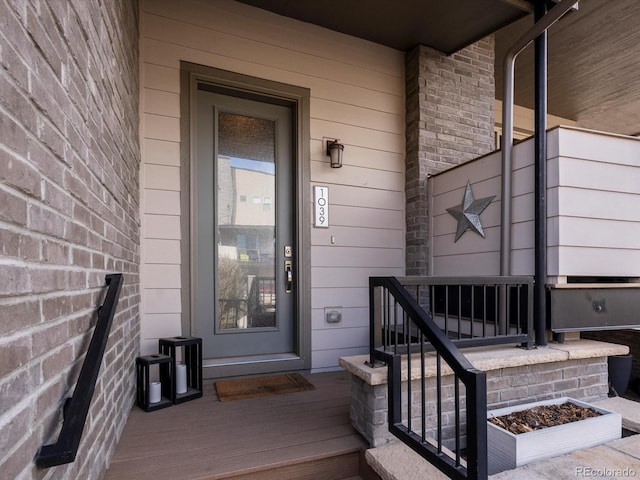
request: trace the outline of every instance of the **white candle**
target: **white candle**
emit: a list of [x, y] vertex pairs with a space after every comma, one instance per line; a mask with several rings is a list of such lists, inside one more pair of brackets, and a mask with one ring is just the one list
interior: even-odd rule
[[161, 401], [161, 382], [157, 381], [159, 382], [151, 382], [150, 384], [149, 397], [149, 403], [152, 404], [157, 403]]
[[177, 365], [176, 378], [176, 394], [183, 394], [187, 392], [187, 368], [185, 364], [181, 363]]

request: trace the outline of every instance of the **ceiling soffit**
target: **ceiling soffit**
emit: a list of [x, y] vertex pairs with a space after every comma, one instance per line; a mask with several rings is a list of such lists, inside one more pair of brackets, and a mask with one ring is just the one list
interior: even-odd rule
[[238, 1], [282, 15], [405, 51], [419, 44], [427, 46], [448, 54], [453, 53], [530, 13], [530, 3], [525, 0], [393, 0], [324, 0], [302, 1], [278, 0], [240, 0]]
[[[580, 0], [578, 11], [569, 14], [549, 30], [548, 53], [548, 97], [549, 113], [578, 122], [583, 127], [625, 134], [640, 134], [640, 46], [640, 0]], [[531, 2], [524, 0], [320, 0], [307, 1], [277, 0], [237, 0], [243, 3], [296, 19], [405, 51], [419, 44], [450, 54], [494, 32], [496, 49], [496, 98], [502, 98], [502, 64], [506, 51], [532, 25]], [[515, 72], [515, 100], [518, 105], [534, 108], [534, 74], [533, 49], [530, 45], [518, 56]]]

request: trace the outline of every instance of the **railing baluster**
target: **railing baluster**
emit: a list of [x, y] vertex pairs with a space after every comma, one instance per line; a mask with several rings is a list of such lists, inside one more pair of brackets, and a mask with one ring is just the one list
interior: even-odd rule
[[441, 360], [440, 353], [437, 353], [437, 371], [436, 375], [437, 393], [437, 445], [438, 453], [442, 453], [442, 388], [441, 379], [442, 381], [441, 372]]
[[397, 354], [398, 352], [398, 328], [397, 307], [397, 302], [395, 298], [393, 300], [393, 307], [394, 329], [394, 353]]
[[454, 388], [455, 410], [455, 444], [456, 466], [460, 465], [461, 450], [460, 433], [461, 426], [460, 425], [460, 403], [459, 386], [458, 375], [454, 373]]
[[502, 299], [499, 299], [499, 290], [502, 290], [496, 286], [494, 289], [494, 303], [495, 307], [494, 322], [494, 335], [499, 337], [500, 333], [500, 321], [504, 321], [500, 317], [499, 310], [499, 306]]
[[487, 317], [487, 303], [488, 299], [487, 294], [487, 286], [483, 284], [483, 325], [482, 327], [483, 337], [486, 337]]
[[505, 319], [504, 332], [505, 337], [508, 333], [510, 324], [511, 310], [511, 297], [510, 292], [511, 292], [509, 284], [505, 286], [506, 304], [506, 312], [507, 314]]
[[533, 328], [533, 297], [534, 299], [533, 290], [533, 285], [529, 284], [527, 287], [528, 300], [527, 304], [528, 310], [527, 320], [528, 328], [527, 337], [528, 339], [527, 344], [527, 348], [533, 348], [534, 337]]
[[424, 443], [426, 440], [426, 390], [425, 367], [425, 339], [424, 334], [420, 333], [420, 351], [421, 373], [421, 440]]
[[388, 325], [387, 331], [388, 333], [388, 340], [387, 345], [390, 349], [393, 344], [393, 340], [394, 330], [391, 328], [392, 324], [391, 303], [390, 300], [390, 292], [385, 288], [385, 297], [386, 301], [385, 301], [387, 313], [386, 314]]
[[462, 285], [458, 285], [458, 316], [457, 314], [458, 320], [458, 331], [457, 338], [461, 340], [462, 328]]
[[475, 313], [475, 286], [471, 285], [471, 310], [470, 319], [471, 323], [470, 324], [470, 338], [474, 339], [474, 335]]
[[517, 293], [517, 324], [516, 333], [519, 334], [521, 333], [521, 285], [517, 285], [516, 287]]
[[444, 332], [447, 337], [448, 335], [448, 327], [449, 307], [449, 285], [445, 286], [445, 309], [444, 328]]
[[383, 347], [385, 351], [389, 347], [391, 342], [390, 333], [390, 322], [388, 306], [388, 290], [385, 288], [381, 288], [381, 296], [383, 314], [382, 314], [384, 326], [383, 333]]
[[427, 313], [433, 318], [435, 314], [435, 305], [434, 307], [435, 299], [435, 292], [435, 286], [433, 285], [429, 285], [428, 288], [429, 292], [429, 296], [428, 300], [429, 304], [429, 309]]
[[412, 369], [411, 364], [412, 360], [411, 341], [411, 334], [410, 327], [408, 323], [405, 311], [403, 309], [403, 328], [405, 328], [407, 332], [405, 336], [406, 339], [407, 351], [407, 416], [408, 420], [407, 425], [408, 430], [411, 431], [412, 429], [412, 390], [411, 386], [412, 382]]
[[387, 299], [387, 290], [381, 286], [379, 289], [379, 295], [380, 307], [382, 310], [381, 314], [383, 325], [382, 337], [383, 351], [385, 351], [389, 348], [390, 342], [390, 321], [388, 312]]
[[402, 313], [403, 328], [404, 336], [404, 344], [407, 345], [407, 353], [410, 354], [411, 337], [411, 333], [409, 327], [406, 311], [403, 308]]

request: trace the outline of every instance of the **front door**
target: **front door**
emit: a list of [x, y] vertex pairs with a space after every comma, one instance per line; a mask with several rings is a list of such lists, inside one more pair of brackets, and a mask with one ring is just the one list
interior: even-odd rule
[[295, 354], [295, 266], [293, 180], [293, 107], [252, 96], [244, 98], [199, 81], [196, 92], [194, 186], [195, 254], [193, 263], [195, 300], [195, 330], [202, 339], [205, 364], [222, 365], [243, 364], [281, 358]]

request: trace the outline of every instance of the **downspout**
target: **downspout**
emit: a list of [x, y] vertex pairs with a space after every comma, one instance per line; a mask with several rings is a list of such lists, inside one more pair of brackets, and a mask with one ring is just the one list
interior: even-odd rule
[[[534, 46], [535, 68], [534, 153], [534, 176], [535, 180], [534, 201], [535, 246], [534, 251], [535, 260], [534, 271], [534, 324], [536, 345], [541, 346], [547, 345], [546, 327], [547, 322], [546, 307], [547, 259], [547, 197], [546, 193], [547, 129], [547, 32], [545, 31], [536, 38]], [[535, 22], [547, 15], [547, 5], [545, 0], [535, 4], [534, 14]]]
[[[511, 220], [512, 176], [513, 124], [514, 92], [514, 69], [516, 57], [521, 51], [562, 17], [566, 13], [577, 4], [579, 0], [562, 0], [541, 18], [519, 39], [514, 43], [505, 56], [503, 70], [503, 89], [502, 142], [501, 146], [502, 158], [501, 211], [500, 273], [503, 277], [511, 274], [511, 234], [512, 224]], [[504, 295], [501, 307], [501, 318], [506, 320], [506, 295]]]

